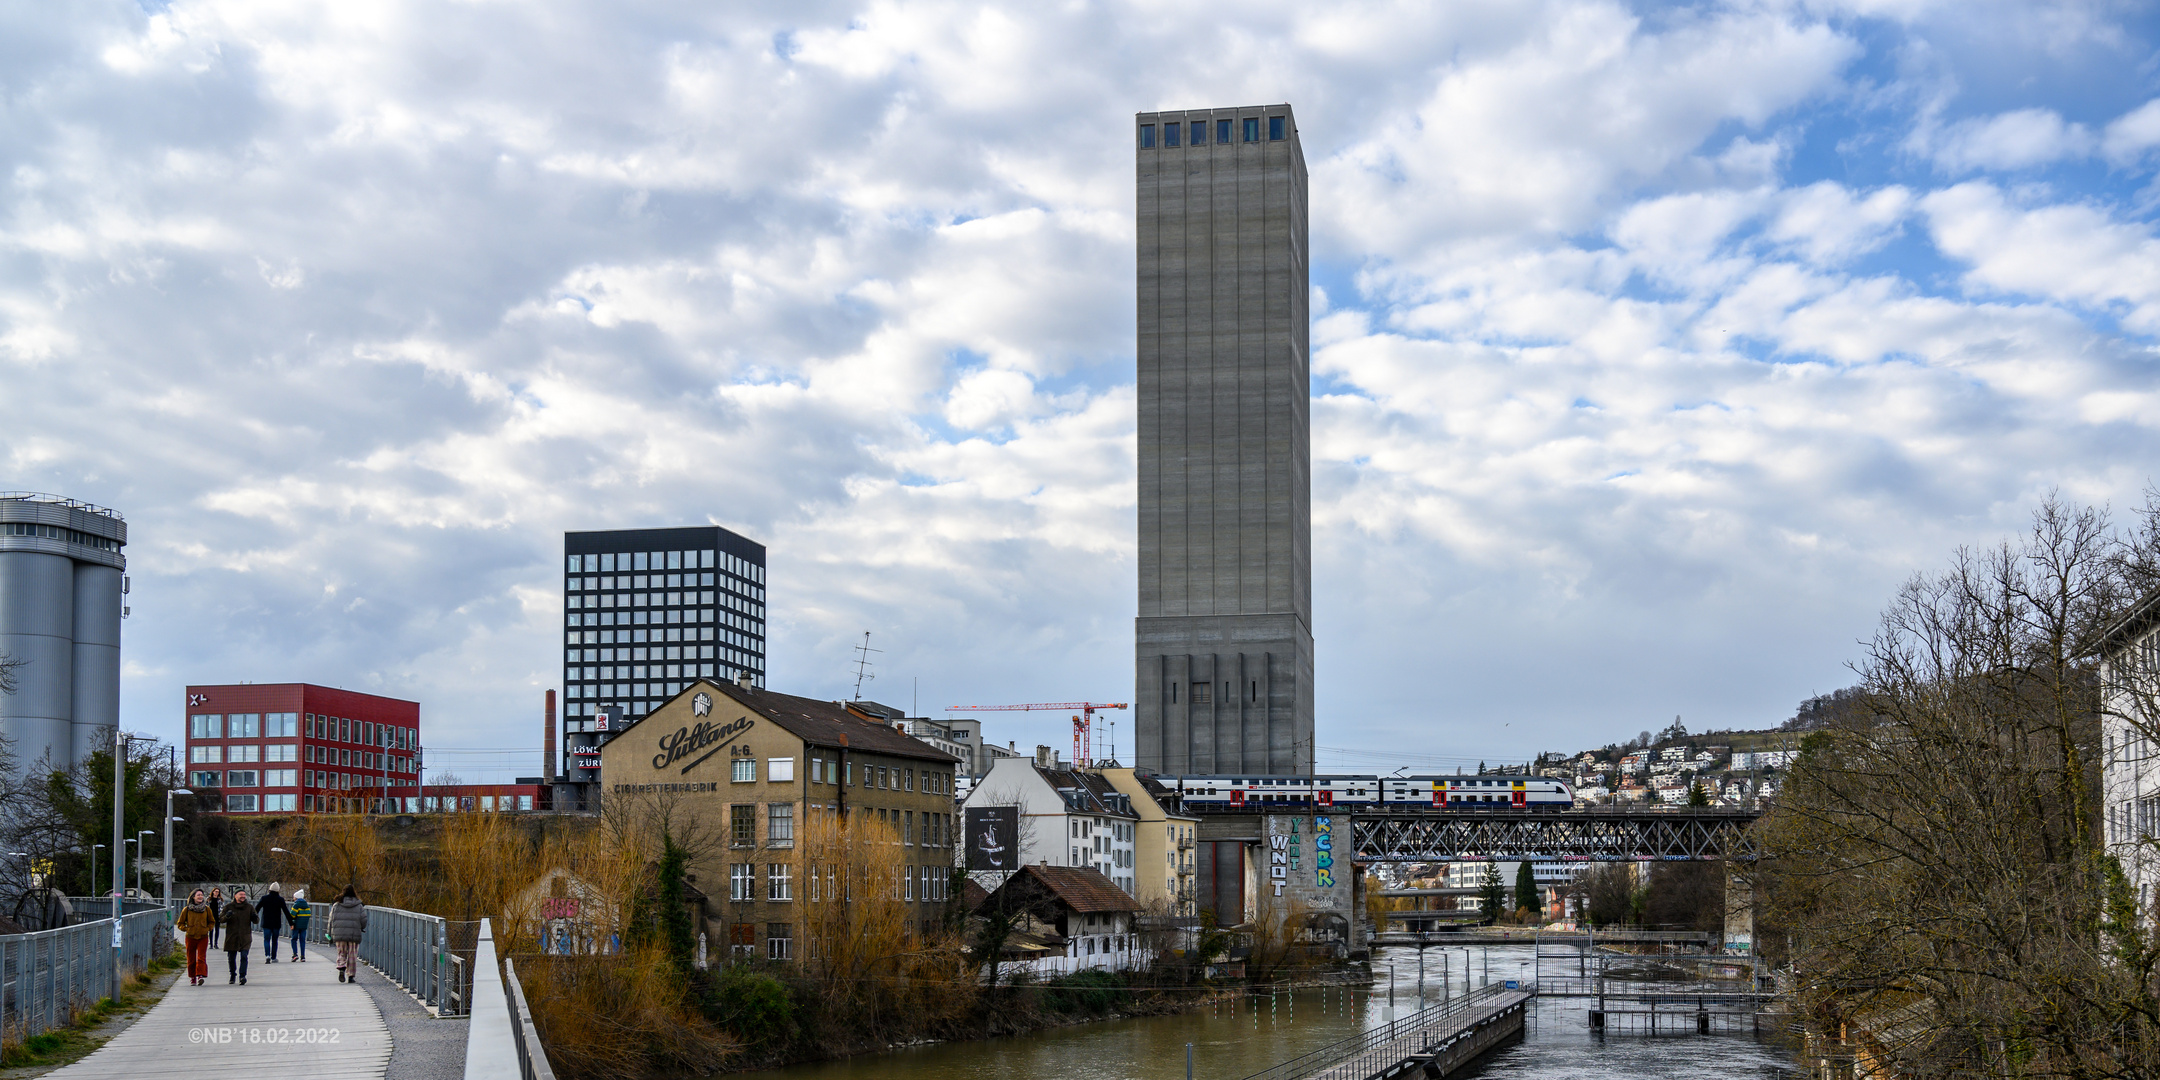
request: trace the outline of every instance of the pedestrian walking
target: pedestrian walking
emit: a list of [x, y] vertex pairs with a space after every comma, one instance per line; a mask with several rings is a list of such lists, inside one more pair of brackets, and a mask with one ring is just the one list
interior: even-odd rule
[[206, 955], [215, 921], [202, 889], [195, 889], [176, 919], [176, 927], [184, 937], [188, 975], [191, 985], [199, 986], [204, 983], [208, 973]]
[[329, 914], [329, 938], [336, 947], [339, 981], [357, 983], [358, 956], [357, 949], [367, 927], [368, 910], [358, 897], [353, 886], [347, 885], [336, 903], [332, 905]]
[[283, 928], [290, 915], [290, 908], [281, 893], [281, 882], [272, 882], [269, 888], [255, 906], [263, 932], [263, 937], [266, 953], [266, 963], [278, 963], [277, 951]]
[[306, 899], [306, 891], [304, 887], [296, 890], [289, 907], [291, 918], [291, 952], [293, 960], [305, 963], [307, 934], [312, 914], [312, 903]]
[[225, 904], [221, 918], [223, 946], [228, 958], [229, 982], [245, 985], [248, 957], [252, 944], [252, 927], [256, 920], [255, 908], [248, 902], [245, 889], [236, 888], [231, 900]]
[[209, 947], [216, 948], [220, 939], [222, 913], [225, 902], [221, 886], [212, 886], [207, 901], [213, 920]]

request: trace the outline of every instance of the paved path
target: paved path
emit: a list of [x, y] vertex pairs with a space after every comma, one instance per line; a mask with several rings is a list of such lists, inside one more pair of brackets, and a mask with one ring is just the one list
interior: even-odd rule
[[[463, 1017], [438, 1018], [398, 985], [369, 968], [363, 971], [361, 989], [372, 997], [389, 1030], [394, 1049], [388, 1063], [388, 1075], [396, 1080], [462, 1080], [470, 1020]], [[311, 1080], [303, 1076], [293, 1076], [285, 1080]], [[213, 1078], [189, 1078], [189, 1080], [217, 1080]]]
[[[339, 984], [332, 959], [313, 955], [308, 963], [262, 963], [259, 944], [245, 986], [228, 984], [224, 952], [211, 951], [211, 980], [199, 988], [180, 981], [143, 1017], [88, 1057], [50, 1074], [56, 1080], [129, 1080], [159, 1075], [216, 1077], [220, 1080], [377, 1080], [384, 1077], [393, 1051], [390, 1033], [366, 985]], [[381, 980], [380, 974], [364, 969], [363, 980]]]

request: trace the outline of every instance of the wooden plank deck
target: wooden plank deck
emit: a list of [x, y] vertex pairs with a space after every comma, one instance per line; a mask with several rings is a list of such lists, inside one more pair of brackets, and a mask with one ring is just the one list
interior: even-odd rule
[[[228, 984], [223, 952], [210, 952], [210, 982], [191, 987], [183, 976], [149, 1012], [104, 1046], [78, 1062], [47, 1075], [55, 1080], [130, 1080], [159, 1075], [212, 1076], [225, 1080], [379, 1080], [384, 1077], [393, 1046], [383, 1018], [364, 986], [338, 983], [332, 957], [315, 955], [306, 963], [262, 963], [259, 944], [245, 986]], [[376, 980], [383, 976], [363, 966], [363, 979]]]

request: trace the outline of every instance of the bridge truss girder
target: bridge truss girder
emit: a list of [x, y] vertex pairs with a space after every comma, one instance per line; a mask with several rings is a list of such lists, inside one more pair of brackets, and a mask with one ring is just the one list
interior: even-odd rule
[[1539, 811], [1460, 813], [1357, 813], [1352, 816], [1356, 863], [1508, 860], [1559, 861], [1752, 860], [1760, 855], [1746, 828], [1761, 815], [1752, 811], [1712, 810], [1683, 812]]

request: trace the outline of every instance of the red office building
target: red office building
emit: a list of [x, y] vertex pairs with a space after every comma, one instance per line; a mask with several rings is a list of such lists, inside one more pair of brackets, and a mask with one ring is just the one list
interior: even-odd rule
[[199, 793], [221, 795], [224, 813], [409, 812], [418, 808], [421, 792], [419, 706], [414, 702], [301, 683], [188, 686], [187, 691], [186, 785]]

